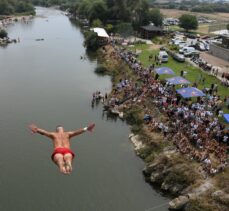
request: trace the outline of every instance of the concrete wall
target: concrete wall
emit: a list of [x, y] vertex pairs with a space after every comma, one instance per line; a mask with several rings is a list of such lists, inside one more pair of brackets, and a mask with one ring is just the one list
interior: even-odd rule
[[225, 60], [225, 61], [229, 61], [229, 49], [223, 48], [219, 46], [214, 44], [210, 44], [210, 48], [209, 53], [210, 53], [215, 56]]

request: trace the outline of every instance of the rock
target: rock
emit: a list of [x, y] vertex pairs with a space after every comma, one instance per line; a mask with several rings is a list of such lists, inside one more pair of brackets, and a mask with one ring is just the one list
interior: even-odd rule
[[170, 187], [170, 190], [172, 194], [176, 194], [180, 193], [183, 189], [183, 186], [178, 184], [174, 185], [171, 189]]
[[124, 113], [122, 112], [119, 113], [119, 118], [122, 119], [123, 119], [124, 115]]
[[169, 190], [171, 187], [171, 185], [166, 183], [167, 182], [163, 182], [161, 186], [161, 189], [165, 191]]
[[187, 196], [178, 196], [180, 197], [176, 198], [173, 200], [169, 202], [169, 209], [174, 210], [179, 210], [183, 208], [188, 202], [189, 201], [189, 197]]
[[152, 173], [150, 177], [150, 182], [155, 183], [159, 182], [160, 179], [161, 181], [161, 175], [160, 174], [156, 172], [157, 173]]
[[229, 205], [229, 194], [228, 194], [221, 190], [219, 190], [214, 192], [210, 195], [216, 200], [219, 201], [224, 204], [227, 205]]
[[145, 145], [139, 140], [139, 136], [137, 135], [132, 135], [130, 136], [129, 137], [130, 141], [133, 143], [135, 151], [139, 150], [145, 147]]
[[143, 169], [143, 173], [146, 175], [151, 175], [154, 170], [156, 169], [157, 163], [153, 163], [149, 165], [148, 165]]
[[224, 195], [225, 193], [225, 192], [221, 190], [217, 190], [219, 191], [216, 191], [211, 194], [213, 198], [217, 198]]

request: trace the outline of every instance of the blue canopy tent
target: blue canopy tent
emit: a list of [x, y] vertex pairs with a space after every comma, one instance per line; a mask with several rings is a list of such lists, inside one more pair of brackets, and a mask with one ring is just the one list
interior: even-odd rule
[[190, 84], [190, 82], [184, 78], [179, 76], [175, 77], [165, 79], [169, 82], [169, 83], [174, 85], [183, 84]]
[[229, 123], [229, 114], [225, 114], [223, 115], [226, 122]]
[[179, 93], [183, 98], [198, 97], [205, 96], [205, 94], [200, 90], [194, 87], [189, 87], [187, 88], [183, 88], [176, 90], [178, 94]]
[[167, 74], [175, 75], [175, 74], [172, 69], [171, 69], [167, 67], [158, 67], [160, 68], [156, 68], [155, 71], [158, 75]]

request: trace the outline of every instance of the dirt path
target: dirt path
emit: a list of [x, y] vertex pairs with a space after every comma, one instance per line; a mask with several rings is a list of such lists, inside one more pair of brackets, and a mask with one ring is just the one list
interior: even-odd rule
[[206, 52], [201, 52], [201, 58], [208, 62], [208, 63], [213, 65], [214, 66], [220, 67], [219, 72], [219, 73], [223, 73], [224, 72], [229, 73], [229, 62], [214, 56]]

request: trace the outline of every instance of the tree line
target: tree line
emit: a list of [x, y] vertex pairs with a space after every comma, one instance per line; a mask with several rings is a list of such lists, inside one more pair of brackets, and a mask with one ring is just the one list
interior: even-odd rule
[[75, 4], [74, 8], [70, 8], [72, 12], [81, 17], [85, 17], [89, 19], [91, 24], [94, 20], [99, 20], [104, 24], [113, 23], [111, 24], [124, 23], [130, 23], [134, 29], [140, 26], [150, 24], [148, 23], [152, 21], [156, 26], [162, 26], [163, 17], [158, 9], [151, 9], [148, 0], [80, 0]]
[[32, 4], [31, 0], [0, 0], [0, 15], [11, 15], [17, 13], [35, 14], [35, 10]]

